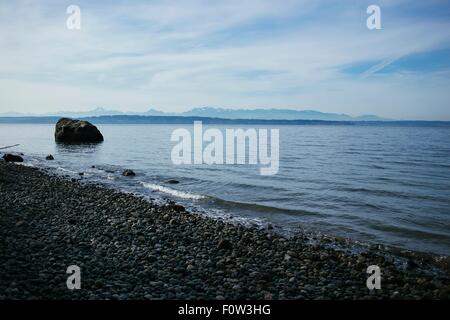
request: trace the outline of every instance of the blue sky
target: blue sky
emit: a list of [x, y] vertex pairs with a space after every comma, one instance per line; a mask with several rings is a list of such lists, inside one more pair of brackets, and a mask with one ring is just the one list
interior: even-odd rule
[[[153, 108], [165, 111], [182, 111], [201, 106], [216, 106], [232, 108], [277, 108], [310, 109], [354, 115], [372, 114], [395, 119], [450, 120], [450, 2], [445, 0], [416, 1], [396, 0], [386, 1], [305, 0], [137, 1], [73, 1], [1, 1], [0, 9], [0, 112], [46, 113], [61, 110], [84, 111], [98, 107], [137, 112]], [[67, 30], [66, 25], [66, 8], [73, 3], [81, 8], [81, 30]], [[367, 30], [367, 7], [372, 4], [381, 6], [382, 30]]]

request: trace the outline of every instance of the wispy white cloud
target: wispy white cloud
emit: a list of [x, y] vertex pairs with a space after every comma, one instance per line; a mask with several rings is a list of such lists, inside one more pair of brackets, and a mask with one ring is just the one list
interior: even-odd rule
[[399, 59], [405, 56], [404, 54], [397, 54], [396, 56], [390, 57], [375, 65], [371, 67], [367, 70], [361, 74], [361, 78], [366, 78], [373, 74], [378, 72], [382, 70], [386, 67], [390, 65]]
[[[450, 112], [442, 106], [448, 105], [447, 95], [438, 91], [450, 81], [431, 72], [426, 75], [428, 83], [435, 83], [434, 88], [426, 88], [416, 79], [425, 75], [409, 74], [378, 74], [382, 69], [403, 57], [449, 47], [450, 26], [448, 22], [428, 17], [418, 20], [403, 14], [402, 1], [381, 6], [390, 12], [383, 20], [386, 25], [381, 31], [370, 31], [365, 28], [365, 5], [348, 2], [293, 0], [280, 2], [271, 0], [227, 1], [186, 1], [121, 2], [109, 4], [79, 1], [82, 12], [82, 28], [79, 32], [65, 29], [66, 8], [70, 3], [51, 1], [36, 2], [32, 1], [1, 2], [0, 10], [0, 111], [48, 112], [62, 109], [85, 110], [98, 106], [113, 107], [122, 110], [139, 111], [154, 107], [165, 110], [184, 110], [194, 106], [215, 105], [230, 107], [296, 107], [357, 114], [373, 113], [388, 117], [407, 118], [423, 117], [424, 106], [418, 103], [424, 99], [411, 99], [411, 92], [429, 99], [426, 108], [433, 118], [450, 118]], [[349, 75], [342, 72], [342, 66], [378, 60], [362, 74]]]

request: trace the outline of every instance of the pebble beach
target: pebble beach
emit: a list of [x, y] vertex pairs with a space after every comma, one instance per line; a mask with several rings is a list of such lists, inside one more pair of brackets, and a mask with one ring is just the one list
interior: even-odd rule
[[[285, 237], [269, 229], [250, 228], [223, 220], [209, 218], [188, 212], [180, 205], [171, 202], [161, 205], [135, 195], [76, 180], [53, 175], [40, 169], [0, 161], [0, 299], [139, 299], [277, 299], [449, 299], [450, 287], [450, 274], [444, 263], [438, 264], [435, 259], [412, 255], [402, 258], [407, 264], [399, 264], [392, 253], [384, 254], [379, 247], [372, 245], [357, 253], [333, 246], [329, 242], [340, 241], [331, 237], [311, 243], [306, 236]], [[67, 269], [72, 264], [81, 268], [81, 290], [69, 290], [66, 285]], [[368, 275], [366, 271], [371, 264], [381, 268], [381, 290], [369, 290], [366, 285]]]

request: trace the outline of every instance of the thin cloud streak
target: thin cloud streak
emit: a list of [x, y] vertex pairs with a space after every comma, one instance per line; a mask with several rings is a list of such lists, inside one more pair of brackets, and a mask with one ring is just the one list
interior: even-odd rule
[[361, 74], [361, 78], [364, 79], [372, 75], [373, 74], [378, 72], [382, 70], [386, 67], [405, 56], [404, 54], [399, 54], [397, 55], [389, 58], [373, 66]]
[[[444, 109], [446, 95], [436, 89], [448, 85], [449, 80], [434, 73], [421, 74], [390, 72], [379, 72], [401, 59], [420, 53], [449, 48], [450, 23], [430, 18], [419, 22], [402, 15], [402, 1], [382, 7], [397, 19], [382, 18], [388, 24], [379, 32], [365, 29], [365, 5], [355, 5], [350, 2], [310, 1], [285, 1], [282, 5], [276, 1], [175, 1], [134, 2], [130, 5], [81, 2], [83, 24], [80, 33], [65, 29], [65, 6], [58, 2], [32, 2], [0, 3], [0, 23], [0, 95], [0, 112], [15, 110], [25, 112], [55, 112], [61, 109], [86, 110], [99, 106], [127, 111], [143, 111], [151, 107], [167, 111], [182, 111], [194, 106], [213, 105], [227, 107], [271, 107], [312, 108], [322, 111], [342, 112], [354, 115], [373, 113], [390, 118], [409, 118], [422, 117], [425, 106], [418, 103], [423, 99], [410, 100], [410, 91], [428, 98], [426, 109], [434, 119], [450, 118], [450, 112]], [[342, 71], [343, 67], [381, 60], [361, 74], [349, 75]], [[416, 77], [426, 77], [428, 83], [436, 83], [435, 89], [425, 88]], [[380, 107], [389, 97], [395, 96], [396, 106]], [[384, 83], [390, 83], [397, 91], [390, 90]], [[18, 15], [10, 15], [13, 8]]]

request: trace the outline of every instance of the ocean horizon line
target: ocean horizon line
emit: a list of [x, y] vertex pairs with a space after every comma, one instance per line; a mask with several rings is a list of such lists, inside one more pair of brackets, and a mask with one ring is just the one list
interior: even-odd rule
[[410, 125], [429, 126], [450, 126], [450, 121], [444, 120], [329, 120], [307, 119], [256, 119], [246, 118], [238, 119], [214, 117], [190, 116], [173, 116], [169, 115], [165, 116], [129, 115], [111, 115], [89, 116], [72, 117], [58, 116], [48, 116], [31, 115], [27, 116], [0, 116], [0, 123], [31, 124], [44, 124], [55, 123], [57, 119], [64, 118], [76, 118], [95, 122], [98, 124], [190, 124], [194, 121], [201, 121], [206, 124], [220, 124], [267, 125], [356, 125], [361, 126], [380, 125], [397, 126], [395, 125], [406, 126]]

